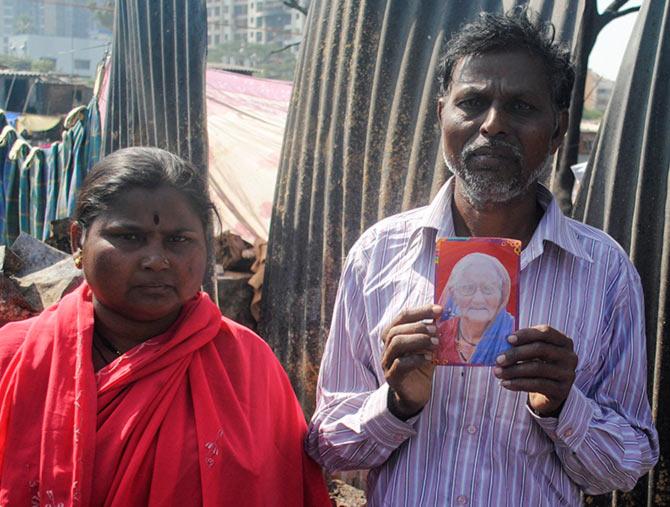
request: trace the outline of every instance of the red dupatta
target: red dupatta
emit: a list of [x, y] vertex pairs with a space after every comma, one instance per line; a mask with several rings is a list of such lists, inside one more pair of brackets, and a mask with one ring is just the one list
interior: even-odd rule
[[0, 343], [16, 343], [22, 338], [20, 346], [7, 362], [0, 379], [0, 505], [108, 505], [112, 506], [157, 505], [330, 505], [319, 468], [303, 453], [302, 440], [307, 426], [284, 371], [266, 344], [250, 331], [222, 317], [217, 307], [202, 293], [186, 304], [179, 318], [167, 333], [142, 343], [95, 374], [91, 357], [93, 314], [90, 289], [85, 285], [34, 319], [6, 326], [0, 332]]

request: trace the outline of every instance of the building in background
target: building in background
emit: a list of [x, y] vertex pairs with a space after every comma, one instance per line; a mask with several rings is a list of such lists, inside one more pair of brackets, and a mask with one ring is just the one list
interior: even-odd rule
[[54, 62], [54, 69], [56, 73], [91, 78], [95, 76], [97, 65], [102, 59], [109, 45], [108, 41], [97, 39], [26, 34], [24, 35], [14, 35], [9, 37], [10, 55], [33, 60], [46, 60]]
[[94, 76], [97, 65], [111, 43], [111, 27], [102, 24], [99, 13], [111, 13], [112, 9], [110, 2], [103, 0], [90, 1], [76, 0], [0, 0], [0, 53], [19, 58], [25, 58], [33, 60], [46, 60], [54, 62], [56, 73], [90, 78]]
[[[268, 0], [264, 1], [248, 0], [207, 0], [208, 38], [208, 47], [213, 48], [221, 44], [235, 41], [256, 44], [273, 44], [287, 46], [300, 41], [306, 17], [299, 11], [288, 7], [280, 0]], [[309, 4], [309, 0], [304, 0], [300, 3], [305, 7]]]
[[614, 81], [609, 80], [591, 70], [588, 70], [585, 87], [584, 102], [584, 108], [589, 111], [603, 113], [606, 109], [613, 91], [614, 85]]

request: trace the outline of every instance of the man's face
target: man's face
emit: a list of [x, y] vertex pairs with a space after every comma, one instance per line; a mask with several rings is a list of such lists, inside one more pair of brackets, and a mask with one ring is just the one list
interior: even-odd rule
[[560, 144], [567, 125], [567, 112], [557, 113], [553, 106], [545, 68], [539, 59], [524, 51], [486, 53], [482, 55], [465, 57], [454, 66], [450, 87], [446, 95], [440, 99], [438, 107], [441, 122], [445, 161], [458, 180], [457, 186], [472, 205], [479, 205], [507, 202], [525, 193], [550, 164], [550, 159]]

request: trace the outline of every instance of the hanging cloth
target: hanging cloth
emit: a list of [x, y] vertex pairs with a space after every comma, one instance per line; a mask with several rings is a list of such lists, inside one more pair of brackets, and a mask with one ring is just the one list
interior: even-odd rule
[[17, 137], [17, 134], [14, 128], [8, 125], [5, 125], [0, 133], [0, 244], [2, 244], [4, 237], [4, 232], [6, 219], [4, 183], [4, 169], [7, 158], [12, 147]]
[[71, 161], [72, 157], [72, 147], [73, 143], [72, 132], [68, 130], [63, 132], [62, 136], [62, 140], [58, 145], [58, 165], [59, 173], [58, 177], [59, 181], [57, 203], [56, 214], [54, 219], [60, 219], [68, 216], [67, 210], [70, 179], [71, 179], [72, 167]]
[[78, 191], [82, 184], [87, 171], [88, 162], [85, 151], [86, 151], [85, 143], [86, 139], [86, 126], [84, 121], [78, 121], [71, 130], [70, 134], [72, 138], [72, 149], [70, 179], [67, 191], [67, 206], [66, 217], [72, 216], [75, 210]]
[[20, 175], [21, 167], [30, 150], [28, 143], [19, 136], [14, 143], [5, 161], [3, 179], [5, 202], [5, 226], [3, 239], [5, 245], [10, 246], [19, 235], [20, 229], [20, 211], [19, 204], [20, 182]]
[[57, 213], [58, 195], [60, 184], [60, 176], [61, 170], [59, 165], [60, 161], [59, 153], [60, 149], [60, 143], [54, 143], [46, 152], [46, 198], [44, 216], [44, 222], [42, 240], [45, 241], [48, 239], [50, 232], [50, 225], [53, 220], [56, 220]]
[[26, 148], [21, 151], [25, 151], [25, 156], [21, 160], [17, 161], [19, 176], [18, 209], [19, 209], [19, 232], [22, 233], [30, 234], [30, 176], [30, 170], [27, 163], [30, 157], [30, 154], [32, 150], [26, 142]]
[[42, 239], [44, 231], [47, 194], [47, 175], [46, 156], [44, 150], [37, 148], [33, 148], [25, 161], [29, 173], [30, 183], [30, 233], [34, 238]]

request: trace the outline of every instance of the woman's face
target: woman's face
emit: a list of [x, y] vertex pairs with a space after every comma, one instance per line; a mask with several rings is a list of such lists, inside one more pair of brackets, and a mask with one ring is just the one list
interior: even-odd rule
[[461, 318], [472, 322], [487, 323], [495, 318], [502, 300], [502, 290], [498, 275], [492, 267], [481, 264], [477, 265], [473, 264], [470, 268], [463, 272], [458, 284], [453, 289], [453, 295], [454, 301], [458, 308]]
[[98, 304], [125, 318], [143, 322], [176, 317], [182, 305], [196, 294], [203, 280], [207, 258], [205, 233], [201, 221], [181, 193], [170, 187], [160, 187], [154, 190], [134, 189], [119, 197], [110, 210], [98, 216], [85, 232], [82, 248], [83, 271]]

